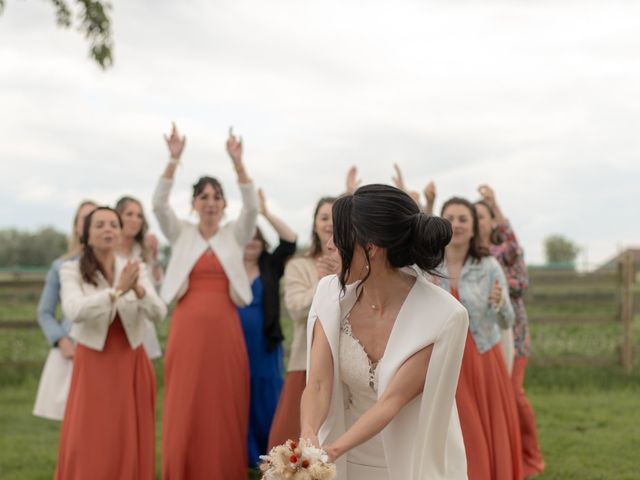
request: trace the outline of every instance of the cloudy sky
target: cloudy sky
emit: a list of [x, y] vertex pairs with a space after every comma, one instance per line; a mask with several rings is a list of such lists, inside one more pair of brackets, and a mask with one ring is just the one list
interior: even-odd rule
[[440, 201], [454, 194], [476, 199], [476, 185], [486, 182], [494, 187], [504, 211], [511, 219], [532, 263], [543, 262], [543, 237], [553, 233], [564, 234], [584, 248], [583, 263], [604, 261], [620, 247], [640, 244], [640, 2], [624, 1], [373, 1], [337, 0], [307, 1], [112, 1], [116, 65], [105, 73], [86, 57], [88, 46], [78, 31], [57, 29], [49, 1], [8, 0], [0, 25], [0, 228], [34, 229], [49, 224], [66, 231], [76, 203], [87, 196], [109, 204], [125, 192], [140, 197], [148, 209], [154, 185], [168, 158], [162, 137], [174, 119], [189, 139], [171, 202], [180, 215], [189, 216], [189, 187], [199, 175], [213, 174], [222, 180], [230, 200], [229, 217], [239, 210], [232, 168], [223, 148], [229, 124], [245, 137], [247, 169], [258, 185], [265, 188], [271, 207], [307, 240], [314, 203], [322, 195], [340, 193], [348, 166], [357, 165], [364, 182], [390, 182], [393, 161], [400, 163], [410, 187], [421, 190], [430, 179], [436, 180]]

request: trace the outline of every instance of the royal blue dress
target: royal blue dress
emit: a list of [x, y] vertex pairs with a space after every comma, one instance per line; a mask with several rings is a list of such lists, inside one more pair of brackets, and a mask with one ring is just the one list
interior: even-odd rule
[[250, 403], [248, 441], [249, 467], [254, 468], [260, 463], [259, 455], [266, 454], [269, 432], [283, 384], [283, 348], [281, 343], [270, 352], [267, 347], [267, 341], [264, 334], [263, 283], [259, 275], [251, 285], [253, 297], [251, 304], [243, 308], [238, 309], [241, 321], [249, 359], [250, 377]]

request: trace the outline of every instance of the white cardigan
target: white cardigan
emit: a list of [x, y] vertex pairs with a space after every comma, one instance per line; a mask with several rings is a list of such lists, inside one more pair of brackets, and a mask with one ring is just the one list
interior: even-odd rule
[[243, 203], [241, 212], [237, 220], [228, 223], [221, 227], [215, 235], [208, 240], [203, 239], [196, 224], [179, 220], [169, 203], [169, 196], [174, 180], [160, 177], [153, 196], [153, 210], [163, 233], [170, 243], [172, 248], [171, 257], [166, 272], [160, 295], [167, 304], [187, 292], [189, 274], [202, 254], [209, 248], [216, 254], [229, 281], [231, 298], [235, 304], [241, 307], [250, 304], [252, 300], [251, 288], [243, 263], [243, 247], [254, 237], [258, 211], [258, 200], [253, 183], [239, 184]]
[[[97, 286], [87, 283], [82, 277], [79, 266], [79, 260], [71, 260], [64, 263], [60, 269], [61, 291], [61, 302], [64, 315], [72, 321], [70, 334], [77, 342], [95, 350], [103, 350], [109, 327], [118, 312], [131, 347], [136, 348], [141, 345], [144, 338], [153, 322], [160, 322], [167, 314], [166, 306], [158, 296], [144, 264], [140, 267], [139, 284], [146, 290], [143, 299], [138, 299], [133, 291], [129, 291], [113, 302], [109, 294], [114, 290], [99, 271], [96, 276]], [[122, 271], [128, 261], [116, 255], [114, 285], [117, 285]]]
[[[447, 292], [429, 282], [419, 273], [417, 279], [399, 313], [392, 330], [379, 370], [378, 399], [382, 395], [399, 368], [409, 357], [430, 344], [434, 345], [426, 375], [424, 392], [403, 408], [381, 432], [390, 479], [414, 480], [467, 479], [466, 454], [455, 401], [455, 395], [468, 327], [467, 311]], [[310, 352], [315, 321], [320, 320], [329, 342], [333, 359], [333, 386], [328, 414], [318, 433], [320, 444], [331, 443], [345, 431], [343, 390], [340, 376], [339, 359], [340, 323], [355, 302], [355, 284], [348, 286], [345, 294], [342, 298], [339, 282], [335, 274], [321, 279], [308, 318], [308, 352]], [[346, 454], [337, 461], [338, 475], [336, 480], [346, 480]]]

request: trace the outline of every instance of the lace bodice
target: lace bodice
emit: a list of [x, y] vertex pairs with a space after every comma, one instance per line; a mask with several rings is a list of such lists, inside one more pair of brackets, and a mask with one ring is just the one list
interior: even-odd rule
[[[346, 429], [348, 429], [370, 408], [376, 403], [378, 395], [378, 368], [383, 359], [375, 363], [371, 361], [361, 343], [353, 335], [348, 315], [341, 321], [341, 328], [339, 352], [339, 363], [340, 375], [343, 386]], [[384, 467], [386, 463], [381, 436], [379, 434], [348, 453], [348, 461], [368, 465]]]

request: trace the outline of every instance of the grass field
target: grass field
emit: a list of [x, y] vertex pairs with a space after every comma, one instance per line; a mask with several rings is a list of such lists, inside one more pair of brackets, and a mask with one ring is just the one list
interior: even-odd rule
[[[540, 440], [547, 465], [546, 472], [539, 479], [630, 480], [640, 478], [640, 368], [637, 361], [633, 374], [627, 377], [618, 365], [621, 331], [621, 324], [612, 322], [591, 324], [535, 324], [531, 325], [532, 355], [527, 373], [526, 388], [537, 415]], [[0, 480], [31, 480], [51, 478], [55, 465], [59, 432], [59, 423], [32, 417], [31, 412], [41, 366], [47, 351], [46, 343], [39, 329], [7, 329], [0, 332]], [[17, 318], [32, 319], [36, 307], [31, 303], [3, 304], [0, 308], [0, 318]], [[157, 416], [158, 452], [162, 399], [162, 361], [155, 364], [159, 387]], [[170, 324], [166, 322], [158, 330], [164, 344]], [[637, 346], [640, 337], [640, 317], [636, 317], [634, 332]], [[290, 339], [290, 323], [285, 321], [285, 332]], [[574, 307], [569, 313], [579, 312], [580, 307]], [[256, 473], [249, 473], [247, 478], [257, 478]], [[531, 310], [539, 314], [534, 305]], [[564, 307], [559, 313], [567, 313]]]

